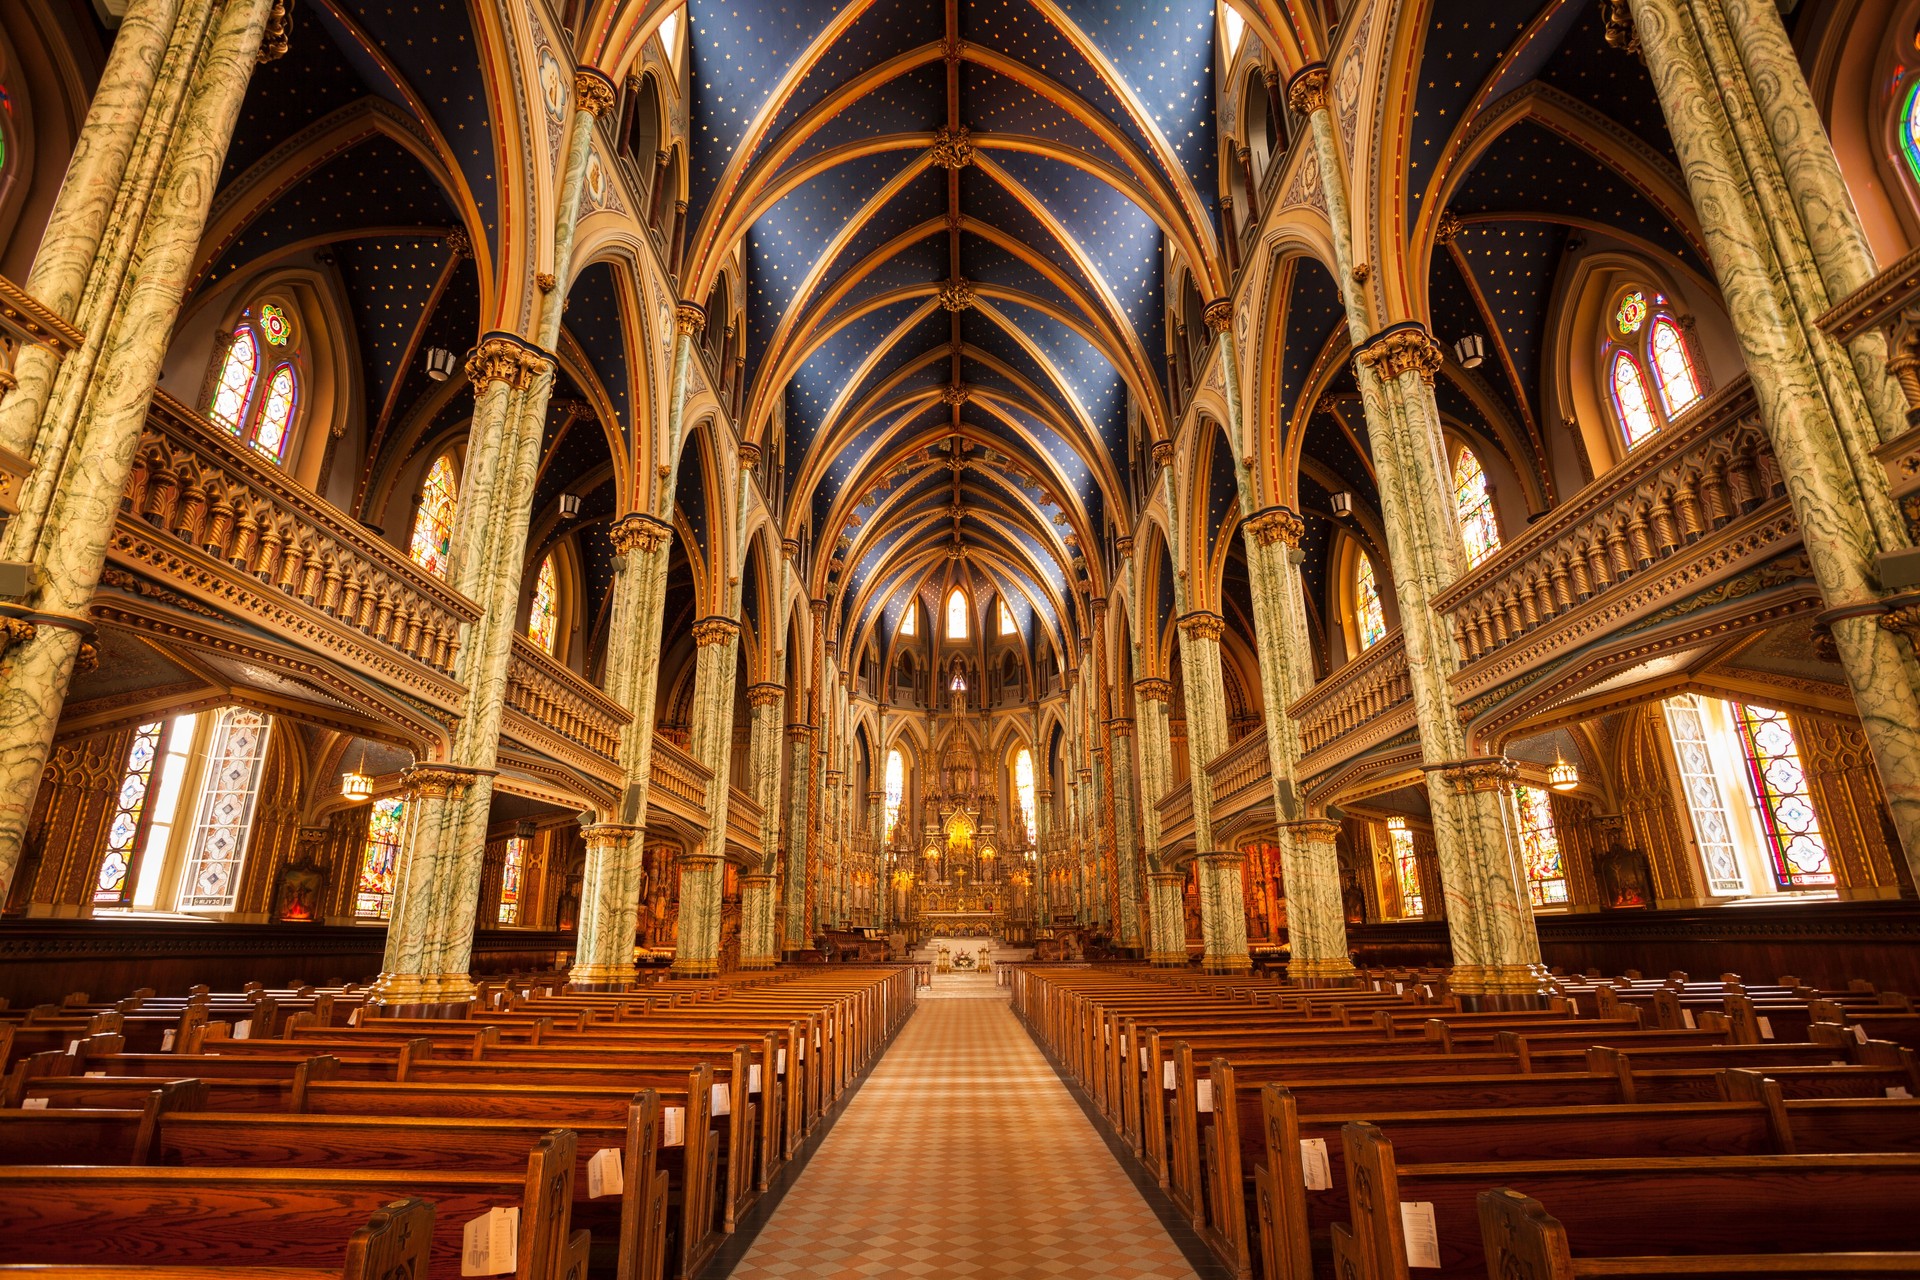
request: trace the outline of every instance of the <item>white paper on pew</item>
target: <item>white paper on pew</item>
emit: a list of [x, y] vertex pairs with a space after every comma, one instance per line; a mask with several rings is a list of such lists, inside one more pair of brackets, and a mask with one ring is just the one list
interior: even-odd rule
[[1913, 1096], [1905, 1086], [1888, 1086], [1885, 1090], [1885, 1096], [1890, 1099], [1909, 1099]]
[[776, 1068], [776, 1074], [782, 1074], [785, 1072], [787, 1064], [787, 1054], [786, 1049], [782, 1048], [777, 1051]]
[[1394, 982], [1394, 993], [1397, 995], [1404, 993], [1404, 987], [1402, 982]]
[[512, 1273], [517, 1267], [517, 1235], [519, 1206], [493, 1208], [486, 1213], [467, 1222], [464, 1226], [461, 1276], [485, 1276]]
[[161, 1053], [172, 1053], [176, 1042], [177, 1030], [169, 1029], [164, 1032], [161, 1047]]
[[46, 1097], [24, 1099], [21, 1104], [22, 1110], [43, 1110], [48, 1109], [49, 1101]]
[[1196, 1089], [1197, 1111], [1201, 1113], [1209, 1113], [1213, 1111], [1213, 1085], [1210, 1079], [1196, 1080]]
[[348, 1026], [356, 1026], [360, 1025], [362, 1015], [365, 1008], [355, 1008], [350, 1014]]
[[602, 1148], [590, 1157], [587, 1168], [588, 1198], [598, 1198], [623, 1194], [624, 1185], [622, 1151], [618, 1148]]
[[1174, 1090], [1177, 1085], [1175, 1061], [1169, 1059], [1163, 1063], [1162, 1081], [1164, 1090]]
[[1433, 998], [1433, 992], [1430, 985], [1423, 985], [1421, 989], [1422, 995], [1429, 999]]
[[1148, 1071], [1147, 1052], [1147, 1048], [1143, 1046], [1139, 1048], [1138, 1055], [1140, 1066], [1140, 1070], [1144, 1073]]
[[234, 1024], [232, 1031], [231, 1038], [236, 1039], [246, 1039], [250, 1037], [252, 1023], [252, 1019], [244, 1019]]
[[1310, 1191], [1323, 1191], [1333, 1189], [1327, 1142], [1325, 1138], [1301, 1139], [1299, 1144], [1302, 1167], [1306, 1189]]
[[717, 1117], [730, 1115], [730, 1085], [722, 1083], [715, 1083], [710, 1087], [711, 1109], [712, 1114]]
[[1757, 1018], [1758, 1031], [1763, 1040], [1773, 1040], [1775, 1035], [1769, 1018], [1762, 1016]]
[[70, 1041], [66, 1051], [68, 1056], [77, 1056], [81, 1042], [78, 1038]]
[[105, 1071], [89, 1071], [84, 1073], [85, 1078], [104, 1078], [109, 1074]]
[[1854, 1024], [1851, 1030], [1857, 1042], [1863, 1044], [1868, 1043], [1869, 1036], [1863, 1024]]
[[1402, 1202], [1400, 1206], [1408, 1267], [1437, 1268], [1441, 1265], [1438, 1247], [1434, 1205], [1430, 1202]]
[[685, 1142], [685, 1109], [676, 1107], [663, 1108], [662, 1143], [663, 1147], [683, 1146]]
[[757, 1094], [761, 1092], [762, 1068], [759, 1063], [749, 1064], [749, 1079], [748, 1090], [749, 1094]]
[[1697, 1029], [1696, 1019], [1694, 1013], [1691, 1009], [1682, 1009], [1681, 1011], [1684, 1027], [1690, 1030]]

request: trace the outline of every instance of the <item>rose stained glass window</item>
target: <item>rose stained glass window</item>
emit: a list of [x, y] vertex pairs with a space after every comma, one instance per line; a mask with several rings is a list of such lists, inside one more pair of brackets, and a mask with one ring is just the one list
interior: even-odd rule
[[451, 456], [443, 453], [432, 465], [423, 484], [408, 553], [415, 562], [436, 575], [445, 577], [448, 570], [451, 540], [458, 498], [457, 485]]
[[396, 871], [403, 840], [406, 809], [405, 801], [397, 796], [375, 800], [370, 809], [367, 832], [355, 892], [355, 917], [362, 919], [388, 919], [391, 914], [396, 886]]
[[1526, 785], [1516, 787], [1516, 801], [1519, 812], [1522, 851], [1531, 902], [1536, 906], [1566, 904], [1569, 899], [1564, 859], [1553, 821], [1550, 794], [1544, 789]]
[[1773, 865], [1776, 884], [1781, 890], [1830, 885], [1836, 882], [1790, 720], [1784, 712], [1749, 704], [1736, 704], [1735, 711], [1750, 784]]

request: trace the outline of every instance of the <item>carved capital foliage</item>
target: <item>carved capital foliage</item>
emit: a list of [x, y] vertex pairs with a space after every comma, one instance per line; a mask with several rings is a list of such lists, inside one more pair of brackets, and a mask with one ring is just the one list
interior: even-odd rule
[[1292, 112], [1305, 117], [1327, 108], [1328, 68], [1324, 63], [1313, 63], [1302, 68], [1287, 84], [1287, 103]]
[[763, 453], [762, 446], [753, 442], [743, 442], [739, 445], [738, 456], [742, 467], [749, 470], [758, 469]]
[[574, 85], [576, 99], [579, 109], [598, 117], [602, 116], [612, 109], [616, 100], [615, 85], [603, 74], [594, 68], [581, 67], [576, 70]]
[[675, 314], [676, 332], [682, 336], [695, 336], [704, 330], [707, 319], [704, 309], [698, 305], [690, 302], [682, 301], [677, 305]]
[[733, 619], [720, 616], [708, 616], [692, 623], [691, 633], [698, 647], [704, 647], [723, 644], [732, 640], [740, 633], [739, 623]]
[[930, 148], [930, 156], [933, 164], [943, 169], [954, 170], [965, 168], [974, 161], [974, 149], [969, 130], [965, 125], [954, 129], [942, 128], [938, 131]]
[[1122, 559], [1130, 558], [1134, 552], [1135, 540], [1129, 535], [1116, 539], [1116, 551]]
[[1127, 718], [1118, 718], [1108, 722], [1109, 736], [1115, 739], [1131, 739], [1134, 735], [1134, 722]]
[[414, 797], [422, 799], [460, 799], [481, 775], [471, 771], [435, 765], [416, 765], [406, 769], [401, 776], [403, 785]]
[[256, 59], [260, 65], [282, 58], [288, 51], [290, 46], [290, 16], [287, 4], [282, 0], [275, 0], [271, 8]]
[[1503, 757], [1487, 757], [1426, 767], [1429, 772], [1438, 772], [1446, 785], [1457, 794], [1497, 791], [1511, 786], [1518, 781], [1518, 769], [1514, 762]]
[[668, 546], [672, 537], [672, 527], [657, 518], [641, 513], [632, 513], [613, 523], [609, 528], [609, 537], [616, 553], [624, 555], [636, 550], [644, 554], [651, 554]]
[[960, 278], [953, 278], [942, 285], [937, 295], [939, 304], [945, 311], [956, 313], [971, 309], [976, 303], [976, 294], [975, 287], [970, 281]]
[[10, 617], [0, 617], [0, 654], [17, 645], [26, 643], [34, 638], [37, 632], [36, 626], [25, 618]]
[[1920, 605], [1905, 605], [1890, 610], [1879, 617], [1880, 626], [1884, 629], [1904, 635], [1920, 649]]
[[1323, 845], [1330, 849], [1335, 843], [1341, 828], [1340, 822], [1327, 818], [1313, 818], [1282, 824], [1293, 836], [1296, 842], [1304, 846]]
[[775, 683], [757, 683], [749, 686], [746, 692], [749, 705], [754, 708], [767, 707], [777, 705], [784, 698], [785, 690], [783, 685]]
[[951, 383], [942, 389], [941, 396], [942, 401], [948, 405], [957, 407], [965, 404], [969, 401], [971, 394], [970, 389], [965, 383]]
[[516, 344], [502, 338], [489, 338], [481, 342], [469, 355], [466, 362], [466, 374], [477, 390], [483, 390], [487, 383], [495, 381], [515, 382], [518, 376], [519, 362], [519, 350]]
[[1164, 467], [1171, 463], [1174, 453], [1174, 446], [1171, 440], [1159, 440], [1154, 442], [1151, 448], [1151, 456], [1156, 466]]
[[1425, 384], [1431, 386], [1444, 361], [1444, 354], [1438, 343], [1419, 326], [1410, 324], [1390, 329], [1375, 337], [1357, 353], [1356, 359], [1361, 366], [1372, 370], [1379, 382], [1390, 385], [1409, 371], [1417, 373]]
[[1134, 687], [1137, 696], [1145, 700], [1165, 704], [1171, 700], [1172, 686], [1170, 681], [1157, 678], [1147, 678], [1136, 681]]
[[1248, 518], [1246, 526], [1259, 546], [1271, 546], [1277, 543], [1283, 543], [1290, 547], [1298, 547], [1304, 534], [1304, 523], [1301, 517], [1289, 508], [1275, 506], [1258, 511]]
[[818, 622], [824, 619], [827, 609], [827, 601], [823, 599], [809, 600], [809, 611], [814, 620]]
[[1233, 305], [1231, 299], [1221, 298], [1207, 304], [1203, 313], [1204, 321], [1209, 329], [1217, 333], [1226, 332], [1232, 325]]
[[1450, 212], [1443, 212], [1436, 225], [1435, 240], [1438, 245], [1447, 245], [1452, 243], [1463, 228], [1463, 222], [1458, 216]]
[[1604, 39], [1609, 46], [1630, 53], [1637, 52], [1639, 48], [1637, 33], [1634, 27], [1630, 0], [1601, 0], [1600, 10], [1604, 28]]
[[469, 258], [473, 256], [471, 240], [464, 231], [456, 229], [449, 232], [443, 240], [444, 245], [455, 258]]
[[1189, 638], [1219, 642], [1224, 633], [1224, 620], [1221, 615], [1203, 610], [1197, 610], [1182, 616], [1177, 622], [1183, 634]]
[[805, 723], [796, 722], [787, 724], [787, 735], [789, 740], [797, 744], [807, 743], [811, 738], [814, 732], [813, 726]]

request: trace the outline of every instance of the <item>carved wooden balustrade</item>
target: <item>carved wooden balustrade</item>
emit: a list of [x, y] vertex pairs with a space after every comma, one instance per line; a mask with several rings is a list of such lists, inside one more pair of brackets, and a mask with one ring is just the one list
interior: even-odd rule
[[704, 832], [707, 826], [706, 796], [712, 773], [685, 751], [657, 733], [652, 746], [648, 800], [650, 826], [653, 813], [659, 812], [671, 815], [685, 834]]
[[1169, 789], [1156, 806], [1160, 822], [1160, 851], [1164, 855], [1177, 851], [1181, 845], [1191, 843], [1195, 835], [1191, 779]]
[[425, 682], [439, 703], [450, 686], [445, 680], [419, 680], [421, 667], [443, 678], [451, 673], [462, 626], [479, 617], [477, 608], [378, 537], [180, 402], [158, 392], [137, 452], [110, 551], [113, 563], [154, 579], [227, 616], [245, 619], [384, 680], [416, 688]]
[[1266, 727], [1262, 725], [1246, 733], [1206, 765], [1212, 798], [1211, 817], [1216, 832], [1250, 811], [1264, 806], [1270, 809], [1274, 798]]
[[764, 818], [764, 808], [749, 794], [737, 786], [730, 786], [727, 813], [727, 840], [730, 845], [757, 856], [764, 852], [762, 825]]
[[[1375, 722], [1397, 710], [1407, 714], [1393, 717], [1395, 723], [1411, 714], [1411, 688], [1402, 636], [1395, 630], [1333, 673], [1287, 710], [1301, 731], [1302, 775], [1316, 771], [1335, 750], [1346, 750], [1345, 736], [1364, 727], [1384, 728]], [[1378, 732], [1367, 735], [1370, 739], [1379, 737]]]
[[622, 730], [632, 719], [628, 712], [524, 636], [516, 635], [509, 671], [506, 705], [535, 726], [591, 754], [595, 773], [611, 778], [611, 766], [615, 765]]
[[1766, 503], [1783, 490], [1778, 469], [1759, 423], [1750, 384], [1742, 377], [1639, 446], [1628, 459], [1559, 505], [1434, 599], [1437, 607], [1452, 615], [1465, 661], [1470, 663], [1549, 622], [1580, 610], [1589, 600], [1642, 573]]

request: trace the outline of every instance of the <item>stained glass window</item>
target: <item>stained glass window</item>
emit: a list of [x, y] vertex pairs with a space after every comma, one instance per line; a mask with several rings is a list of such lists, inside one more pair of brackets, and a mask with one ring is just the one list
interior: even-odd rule
[[286, 344], [291, 330], [291, 325], [282, 309], [270, 303], [262, 306], [260, 310], [260, 326], [269, 346], [282, 346]]
[[127, 899], [134, 864], [144, 826], [150, 787], [165, 721], [153, 721], [136, 728], [115, 805], [115, 814], [109, 826], [106, 852], [97, 877], [94, 902], [101, 905], [119, 905]]
[[1424, 895], [1422, 891], [1416, 847], [1412, 833], [1403, 826], [1390, 826], [1389, 830], [1395, 878], [1401, 902], [1402, 916], [1408, 918], [1425, 916]]
[[1664, 703], [1664, 710], [1696, 839], [1706, 872], [1709, 892], [1717, 896], [1745, 893], [1748, 885], [1733, 844], [1732, 828], [1712, 762], [1702, 710], [1693, 695], [1681, 695]]
[[1637, 360], [1625, 350], [1614, 354], [1612, 373], [1612, 389], [1614, 402], [1629, 448], [1636, 446], [1657, 432], [1660, 425], [1655, 418], [1644, 375]]
[[526, 855], [530, 841], [526, 837], [514, 836], [507, 841], [502, 864], [498, 923], [504, 925], [518, 925], [519, 912]]
[[237, 436], [242, 434], [258, 371], [257, 345], [251, 325], [243, 325], [234, 332], [216, 379], [208, 411], [209, 417]]
[[903, 636], [914, 636], [917, 632], [917, 607], [910, 597], [902, 612], [899, 627], [899, 634]]
[[1037, 844], [1036, 798], [1034, 769], [1031, 754], [1026, 748], [1021, 748], [1015, 757], [1014, 776], [1017, 801], [1020, 809], [1020, 819], [1029, 847]]
[[1615, 320], [1616, 327], [1622, 336], [1630, 336], [1639, 332], [1645, 322], [1648, 312], [1645, 294], [1639, 290], [1634, 290], [1623, 296], [1616, 311]]
[[396, 886], [396, 870], [404, 832], [406, 805], [403, 799], [395, 797], [374, 800], [369, 814], [368, 829], [355, 891], [355, 917], [362, 919], [387, 919], [391, 913]]
[[1665, 411], [1670, 418], [1700, 399], [1700, 392], [1691, 357], [1679, 328], [1663, 315], [1655, 321], [1649, 343], [1651, 360]]
[[283, 363], [274, 370], [267, 387], [259, 420], [254, 431], [252, 442], [254, 448], [276, 462], [282, 461], [296, 405], [296, 395], [294, 375], [290, 365]]
[[900, 751], [895, 750], [888, 752], [884, 778], [885, 810], [883, 842], [891, 846], [904, 800], [904, 764]]
[[1471, 449], [1463, 447], [1459, 452], [1453, 475], [1457, 519], [1460, 526], [1470, 565], [1476, 565], [1500, 548], [1501, 540], [1485, 475], [1477, 457]]
[[417, 564], [442, 577], [447, 574], [451, 540], [458, 496], [456, 479], [451, 454], [442, 454], [432, 465], [423, 484], [409, 549], [411, 557]]
[[1015, 634], [1018, 629], [1017, 623], [1011, 610], [1005, 601], [1001, 600], [998, 607], [999, 633], [1003, 637]]
[[270, 719], [259, 711], [231, 706], [220, 712], [214, 731], [179, 900], [182, 910], [230, 910], [234, 906], [249, 836], [255, 800], [270, 729]]
[[543, 559], [537, 576], [529, 615], [528, 636], [549, 654], [554, 652], [557, 639], [558, 605], [557, 577], [552, 556]]
[[1516, 788], [1516, 800], [1519, 813], [1522, 850], [1531, 901], [1536, 906], [1564, 904], [1570, 901], [1563, 855], [1553, 820], [1549, 791], [1537, 787], [1522, 785]]
[[1920, 181], [1920, 78], [1916, 78], [1904, 97], [1901, 112], [1899, 131], [1900, 148], [1913, 175]]
[[1836, 884], [1790, 720], [1785, 712], [1749, 704], [1736, 704], [1735, 713], [1750, 781], [1778, 887], [1784, 890]]
[[1387, 631], [1382, 602], [1376, 579], [1374, 566], [1371, 557], [1361, 552], [1356, 569], [1356, 611], [1361, 649], [1369, 648], [1383, 638]]
[[957, 587], [949, 595], [946, 606], [946, 637], [951, 640], [968, 638], [968, 611], [966, 595]]

